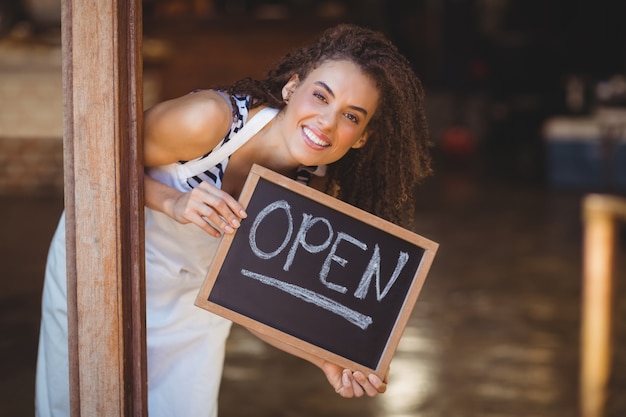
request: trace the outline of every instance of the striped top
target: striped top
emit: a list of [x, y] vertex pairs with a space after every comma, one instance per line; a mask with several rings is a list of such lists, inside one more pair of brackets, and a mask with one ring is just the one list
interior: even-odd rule
[[[232, 96], [235, 103], [235, 111], [233, 117], [233, 121], [229, 130], [218, 146], [201, 157], [192, 161], [198, 161], [206, 158], [213, 152], [220, 148], [230, 141], [231, 137], [242, 129], [248, 119], [250, 100], [250, 96]], [[222, 161], [202, 172], [185, 179], [187, 187], [190, 189], [197, 187], [202, 181], [208, 181], [217, 187], [221, 188], [223, 178], [229, 158]], [[295, 180], [304, 184], [308, 185], [312, 175], [323, 176], [325, 173], [325, 167], [303, 167], [298, 168]], [[218, 91], [228, 102], [232, 104], [227, 95], [222, 92]], [[178, 164], [183, 165], [191, 161], [179, 161]]]

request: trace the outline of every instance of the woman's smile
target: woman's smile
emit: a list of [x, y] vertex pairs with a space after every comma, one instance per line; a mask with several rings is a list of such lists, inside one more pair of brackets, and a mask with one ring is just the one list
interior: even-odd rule
[[363, 146], [366, 139], [365, 129], [377, 107], [379, 95], [377, 88], [370, 78], [361, 72], [354, 63], [346, 61], [329, 61], [316, 68], [304, 79], [292, 78], [286, 86], [290, 98], [281, 124], [284, 130], [281, 135], [287, 147], [291, 159], [299, 165], [320, 165], [333, 163], [346, 154], [350, 149]]
[[314, 131], [306, 126], [302, 128], [307, 144], [316, 149], [323, 149], [332, 145], [326, 139], [321, 137], [317, 134], [313, 132]]

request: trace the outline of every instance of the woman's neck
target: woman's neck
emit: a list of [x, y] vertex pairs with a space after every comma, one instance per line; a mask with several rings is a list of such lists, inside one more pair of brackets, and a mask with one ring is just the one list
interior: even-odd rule
[[291, 159], [286, 152], [285, 145], [280, 130], [280, 124], [276, 119], [280, 117], [280, 113], [247, 142], [231, 155], [223, 178], [222, 189], [237, 198], [241, 190], [249, 172], [253, 164], [257, 164], [281, 174], [290, 178], [295, 178], [299, 164]]
[[244, 160], [248, 161], [249, 168], [255, 163], [289, 177], [294, 177], [300, 164], [289, 155], [285, 143], [284, 135], [281, 129], [281, 121], [282, 115], [279, 113], [240, 149], [241, 153], [240, 157]]

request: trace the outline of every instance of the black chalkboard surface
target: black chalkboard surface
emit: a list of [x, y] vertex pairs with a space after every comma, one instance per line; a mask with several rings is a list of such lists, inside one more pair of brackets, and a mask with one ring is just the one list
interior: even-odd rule
[[255, 164], [249, 175], [240, 198], [248, 216], [234, 235], [224, 235], [208, 275], [196, 300], [196, 305], [312, 354], [353, 370], [361, 370], [384, 378], [400, 338], [437, 251], [438, 244], [366, 212]]

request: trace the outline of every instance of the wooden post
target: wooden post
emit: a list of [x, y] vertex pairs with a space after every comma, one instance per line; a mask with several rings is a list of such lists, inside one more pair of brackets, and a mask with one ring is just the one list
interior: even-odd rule
[[146, 386], [143, 215], [143, 170], [141, 164], [142, 91], [141, 18], [141, 0], [62, 0], [65, 192], [68, 281], [68, 310], [70, 366], [70, 389], [72, 416], [147, 416]]
[[583, 208], [584, 214], [583, 300], [582, 313], [580, 394], [581, 398], [581, 417], [602, 417], [604, 412], [608, 379], [610, 372], [611, 357], [612, 303], [613, 274], [617, 219], [626, 220], [626, 200], [613, 196], [591, 195], [586, 197]]

